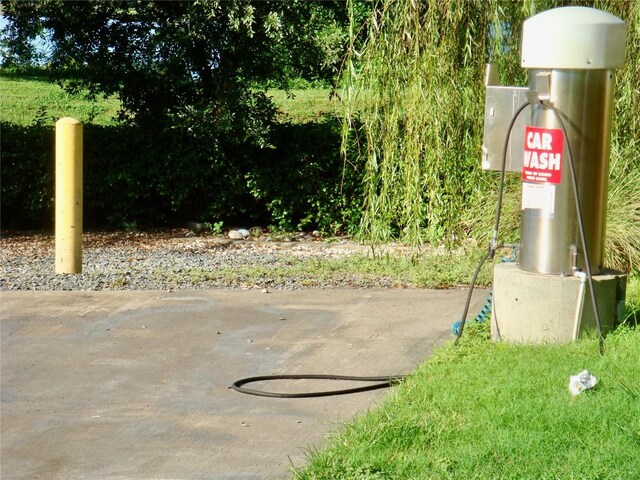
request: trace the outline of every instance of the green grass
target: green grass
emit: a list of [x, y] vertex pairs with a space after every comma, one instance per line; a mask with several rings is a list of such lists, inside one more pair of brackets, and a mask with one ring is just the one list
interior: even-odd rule
[[288, 92], [281, 90], [271, 90], [267, 91], [267, 96], [272, 98], [279, 110], [279, 117], [281, 121], [290, 121], [293, 123], [306, 123], [320, 120], [326, 117], [334, 117], [342, 115], [341, 106], [337, 97], [331, 97], [331, 89], [327, 88], [318, 88], [316, 89], [295, 89]]
[[111, 124], [120, 107], [120, 101], [116, 98], [89, 100], [84, 94], [72, 95], [68, 94], [59, 86], [43, 77], [20, 77], [0, 75], [0, 96], [2, 100], [2, 105], [0, 113], [0, 120], [20, 125], [29, 125], [39, 121], [46, 125], [52, 125], [60, 118], [67, 116], [75, 118], [84, 123], [92, 123], [104, 125]]
[[[479, 478], [548, 479], [588, 478], [633, 479], [640, 470], [640, 330], [623, 329], [607, 338], [604, 357], [599, 355], [597, 341], [593, 339], [562, 346], [518, 346], [488, 341], [485, 326], [476, 327], [458, 347], [447, 346], [442, 348], [389, 396], [380, 408], [365, 415], [333, 435], [327, 448], [310, 454], [309, 466], [295, 472], [297, 479], [474, 479]], [[597, 376], [600, 382], [595, 389], [573, 398], [568, 391], [569, 376], [586, 368]]]
[[[72, 95], [67, 93], [58, 85], [53, 83], [44, 76], [27, 75], [23, 76], [0, 74], [0, 96], [2, 100], [0, 110], [0, 120], [20, 125], [30, 125], [39, 120], [46, 125], [53, 125], [57, 119], [67, 116], [75, 117], [82, 122], [104, 125], [112, 124], [121, 104], [116, 97], [89, 99], [84, 94]], [[330, 98], [331, 89], [322, 88], [320, 89], [295, 89], [288, 92], [281, 90], [269, 90], [266, 95], [271, 97], [279, 110], [279, 120], [297, 123], [313, 122], [328, 116], [334, 117], [340, 113], [338, 98]]]
[[[205, 270], [201, 268], [160, 269], [153, 273], [156, 277], [169, 281], [175, 286], [197, 283], [205, 287], [236, 286], [260, 288], [294, 284], [298, 287], [307, 288], [322, 287], [326, 285], [362, 288], [373, 286], [401, 288], [447, 288], [468, 286], [480, 258], [484, 252], [475, 246], [455, 252], [447, 252], [437, 249], [425, 249], [419, 256], [397, 253], [381, 253], [374, 257], [369, 254], [357, 253], [334, 258], [299, 258], [286, 253], [276, 256], [271, 264], [265, 264], [258, 261], [254, 264]], [[629, 276], [627, 288], [626, 323], [636, 325], [640, 320], [640, 274], [636, 273]], [[492, 281], [492, 267], [486, 264], [478, 277], [476, 287], [488, 287]], [[494, 264], [501, 260], [505, 252], [499, 252], [494, 260]], [[142, 266], [139, 271], [132, 271], [133, 275], [146, 274]], [[113, 284], [114, 289], [120, 285]]]
[[627, 322], [632, 325], [640, 325], [640, 272], [635, 272], [629, 276], [627, 284], [626, 299], [626, 310]]

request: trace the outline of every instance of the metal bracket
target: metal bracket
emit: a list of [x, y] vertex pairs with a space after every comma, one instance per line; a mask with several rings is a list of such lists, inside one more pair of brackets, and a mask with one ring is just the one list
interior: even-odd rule
[[550, 101], [551, 81], [551, 71], [547, 72], [540, 72], [536, 74], [535, 81], [535, 89], [537, 93], [537, 97], [539, 101]]

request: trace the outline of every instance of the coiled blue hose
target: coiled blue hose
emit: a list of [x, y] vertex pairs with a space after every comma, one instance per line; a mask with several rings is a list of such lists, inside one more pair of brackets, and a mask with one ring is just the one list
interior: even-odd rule
[[480, 311], [473, 320], [477, 323], [481, 323], [487, 320], [491, 314], [492, 310], [492, 303], [493, 291], [492, 289], [486, 299], [485, 303]]

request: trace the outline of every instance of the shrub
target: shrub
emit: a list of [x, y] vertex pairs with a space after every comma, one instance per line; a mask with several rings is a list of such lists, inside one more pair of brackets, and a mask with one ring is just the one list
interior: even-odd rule
[[[156, 227], [185, 224], [189, 221], [274, 224], [282, 228], [319, 228], [331, 233], [355, 229], [359, 223], [360, 181], [356, 168], [343, 169], [339, 154], [339, 132], [335, 121], [327, 119], [314, 124], [278, 124], [268, 135], [269, 147], [260, 148], [248, 142], [244, 147], [214, 135], [191, 135], [188, 128], [159, 128], [156, 134], [131, 125], [84, 125], [84, 225], [88, 228]], [[39, 125], [23, 126], [2, 122], [2, 228], [49, 229], [53, 227], [54, 167], [54, 128]]]

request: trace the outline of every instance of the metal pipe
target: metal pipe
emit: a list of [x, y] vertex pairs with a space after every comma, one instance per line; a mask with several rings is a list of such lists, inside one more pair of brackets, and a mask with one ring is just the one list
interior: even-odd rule
[[585, 272], [579, 271], [580, 272], [575, 272], [575, 276], [580, 279], [580, 285], [577, 299], [576, 312], [574, 320], [573, 339], [574, 341], [578, 339], [580, 330], [585, 297], [585, 287], [587, 276]]

